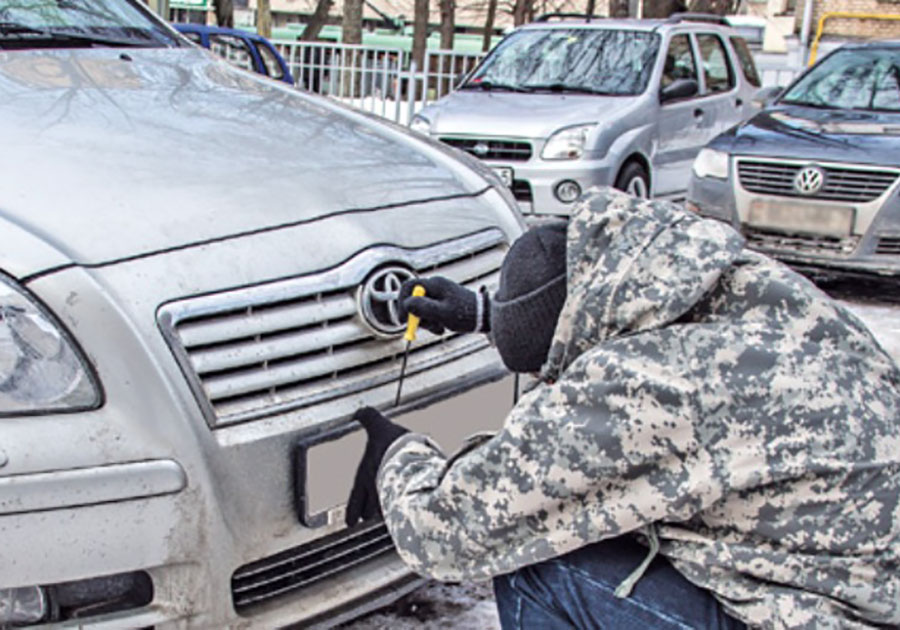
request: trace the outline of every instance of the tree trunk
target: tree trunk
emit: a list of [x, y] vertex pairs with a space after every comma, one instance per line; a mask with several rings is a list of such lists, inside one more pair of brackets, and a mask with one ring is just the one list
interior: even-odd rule
[[441, 17], [440, 30], [440, 48], [443, 50], [452, 50], [454, 44], [455, 14], [456, 4], [455, 0], [440, 0], [440, 13]]
[[515, 0], [513, 14], [514, 26], [519, 26], [525, 23], [533, 0]]
[[615, 18], [629, 18], [629, 0], [610, 0], [609, 7], [609, 16]]
[[497, 6], [497, 0], [488, 0], [487, 14], [484, 29], [484, 34], [482, 48], [484, 52], [487, 52], [491, 47], [493, 32]]
[[362, 44], [362, 0], [345, 0], [343, 7], [342, 32], [342, 42], [346, 44]]
[[412, 49], [412, 59], [416, 64], [418, 71], [423, 69], [428, 32], [427, 34], [429, 11], [429, 4], [428, 0], [415, 0], [414, 5], [414, 27]]
[[683, 0], [643, 0], [643, 18], [666, 18], [677, 12], [683, 12], [687, 10], [686, 2]]
[[586, 15], [591, 16], [593, 16], [595, 12], [595, 0], [588, 0], [587, 2], [586, 11]]
[[271, 13], [270, 0], [257, 0], [257, 33], [262, 36], [267, 38], [271, 38], [272, 30], [272, 17]]
[[303, 33], [301, 37], [301, 41], [316, 41], [322, 28], [326, 23], [328, 19], [330, 11], [334, 3], [333, 0], [318, 0], [315, 10], [313, 14], [307, 23]]
[[217, 24], [219, 26], [232, 28], [234, 26], [233, 11], [233, 0], [214, 0], [215, 11]]

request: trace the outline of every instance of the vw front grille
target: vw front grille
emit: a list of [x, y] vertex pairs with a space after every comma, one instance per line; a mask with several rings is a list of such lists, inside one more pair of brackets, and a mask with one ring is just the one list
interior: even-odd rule
[[480, 159], [497, 160], [513, 162], [530, 160], [532, 153], [531, 142], [516, 140], [480, 139], [443, 137], [439, 139], [444, 143], [467, 152]]
[[[397, 379], [404, 343], [399, 337], [381, 338], [363, 322], [358, 305], [358, 287], [374, 270], [390, 265], [401, 265], [420, 275], [442, 275], [477, 290], [482, 284], [495, 289], [501, 263], [508, 246], [502, 231], [492, 228], [464, 238], [421, 249], [407, 250], [395, 247], [377, 247], [365, 250], [345, 263], [328, 271], [166, 304], [158, 312], [158, 321], [210, 424], [214, 428], [302, 408], [362, 391]], [[410, 352], [407, 374], [415, 374], [485, 348], [488, 343], [481, 335], [432, 335], [424, 331]]]
[[231, 583], [233, 603], [237, 613], [251, 612], [253, 607], [332, 577], [395, 549], [384, 523], [378, 522], [328, 536], [315, 541], [242, 566], [233, 574]]
[[876, 254], [885, 255], [900, 255], [900, 236], [883, 236], [878, 239], [876, 247]]
[[827, 166], [820, 167], [824, 175], [824, 182], [818, 192], [811, 194], [802, 194], [794, 186], [794, 180], [800, 170], [808, 164], [797, 162], [763, 161], [740, 159], [738, 163], [738, 174], [741, 186], [747, 191], [775, 196], [800, 197], [832, 201], [856, 203], [864, 203], [873, 201], [882, 195], [897, 180], [898, 171], [868, 168], [860, 166], [849, 167]]

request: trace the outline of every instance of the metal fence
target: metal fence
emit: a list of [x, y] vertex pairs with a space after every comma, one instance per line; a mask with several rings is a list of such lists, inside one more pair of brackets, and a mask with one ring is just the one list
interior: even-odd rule
[[288, 63], [297, 86], [316, 93], [336, 98], [353, 106], [406, 125], [414, 114], [429, 103], [452, 91], [456, 84], [477, 65], [483, 55], [450, 51], [427, 50], [423, 68], [419, 70], [408, 52], [404, 49], [333, 43], [285, 41], [272, 42]]

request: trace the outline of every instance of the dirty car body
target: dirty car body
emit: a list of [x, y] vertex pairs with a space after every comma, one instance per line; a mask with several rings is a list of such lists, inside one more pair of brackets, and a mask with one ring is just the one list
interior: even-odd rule
[[842, 46], [796, 80], [774, 103], [752, 119], [718, 136], [699, 154], [693, 168], [688, 200], [699, 213], [729, 222], [745, 234], [749, 246], [818, 273], [882, 275], [900, 275], [900, 46], [900, 42], [874, 42]]
[[[502, 255], [523, 226], [512, 199], [492, 173], [438, 145], [340, 106], [230, 66], [189, 44], [136, 2], [108, 1], [59, 5], [64, 14], [92, 8], [83, 25], [60, 30], [21, 2], [6, 12], [0, 35], [0, 382], [0, 626], [35, 627], [57, 621], [104, 627], [209, 628], [328, 624], [384, 602], [413, 586], [417, 579], [400, 562], [380, 522], [344, 529], [341, 501], [308, 500], [322, 476], [308, 447], [352, 431], [351, 413], [368, 403], [395, 417], [437, 400], [465, 401], [469, 389], [505, 374], [496, 353], [482, 338], [421, 334], [409, 357], [401, 407], [393, 406], [403, 342], [394, 302], [397, 282], [415, 274], [441, 273], [472, 286], [495, 283]], [[333, 463], [350, 477], [359, 457], [348, 451]], [[101, 8], [113, 24], [89, 26]]]

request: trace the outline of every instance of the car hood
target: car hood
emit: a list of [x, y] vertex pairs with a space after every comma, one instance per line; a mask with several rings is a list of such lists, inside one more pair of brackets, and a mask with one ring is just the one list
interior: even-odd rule
[[766, 156], [823, 161], [833, 161], [883, 165], [900, 165], [900, 116], [845, 110], [825, 110], [806, 107], [781, 105], [761, 112], [748, 121], [723, 134], [713, 145], [741, 155]]
[[432, 122], [431, 135], [478, 135], [523, 137], [537, 139], [546, 138], [561, 128], [575, 124], [601, 122], [605, 119], [620, 116], [623, 111], [632, 107], [638, 98], [630, 96], [618, 97], [572, 94], [529, 94], [505, 92], [463, 90], [452, 93], [437, 103], [422, 111], [422, 115]]
[[0, 219], [46, 242], [63, 257], [77, 264], [102, 264], [282, 226], [295, 225], [343, 212], [369, 210], [456, 196], [475, 195], [490, 184], [439, 149], [396, 126], [376, 124], [366, 115], [234, 68], [198, 48], [166, 49], [82, 49], [0, 52]]

